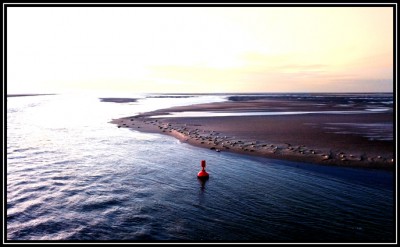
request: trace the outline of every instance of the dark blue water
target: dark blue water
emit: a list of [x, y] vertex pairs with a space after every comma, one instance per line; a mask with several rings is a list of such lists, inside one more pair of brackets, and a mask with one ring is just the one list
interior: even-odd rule
[[[330, 167], [257, 158], [227, 153], [219, 153], [181, 143], [172, 137], [155, 134], [146, 134], [126, 129], [119, 129], [107, 122], [107, 115], [122, 108], [117, 104], [91, 101], [66, 108], [60, 113], [58, 108], [53, 106], [69, 100], [52, 96], [8, 100], [7, 135], [7, 240], [103, 240], [156, 241], [161, 240], [184, 241], [213, 241], [306, 242], [393, 242], [395, 238], [393, 173], [384, 171]], [[202, 158], [206, 160], [210, 179], [203, 183], [196, 178]], [[134, 112], [146, 103], [130, 104], [129, 112]], [[40, 119], [36, 116], [58, 116], [55, 120], [51, 118]], [[75, 113], [82, 119], [73, 121]]]

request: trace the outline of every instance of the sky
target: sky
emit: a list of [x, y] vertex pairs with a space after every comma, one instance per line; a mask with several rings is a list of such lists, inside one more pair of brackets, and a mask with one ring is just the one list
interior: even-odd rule
[[393, 92], [393, 9], [389, 7], [271, 7], [7, 7], [7, 93], [58, 93], [86, 91], [148, 93], [303, 92]]

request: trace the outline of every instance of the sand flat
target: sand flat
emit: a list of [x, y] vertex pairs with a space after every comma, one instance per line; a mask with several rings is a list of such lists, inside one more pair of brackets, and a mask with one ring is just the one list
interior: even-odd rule
[[311, 101], [300, 101], [283, 99], [261, 99], [255, 100], [231, 101], [170, 108], [147, 113], [138, 116], [118, 119], [111, 121], [121, 127], [133, 128], [140, 131], [161, 133], [171, 135], [186, 143], [220, 152], [234, 152], [279, 159], [308, 162], [326, 165], [333, 165], [355, 167], [366, 167], [388, 169], [393, 169], [394, 160], [394, 139], [368, 138], [369, 130], [364, 127], [393, 123], [393, 111], [383, 112], [366, 111], [362, 114], [313, 114], [258, 116], [193, 117], [159, 117], [173, 112], [196, 111], [230, 112], [273, 111], [343, 111], [366, 110], [360, 105], [354, 105], [348, 106], [335, 103], [327, 104], [317, 104]]

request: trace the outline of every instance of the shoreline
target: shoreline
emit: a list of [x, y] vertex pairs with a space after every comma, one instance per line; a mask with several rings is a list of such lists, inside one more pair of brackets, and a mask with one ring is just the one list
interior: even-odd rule
[[58, 95], [56, 94], [7, 94], [7, 98], [10, 97], [22, 97], [37, 96], [43, 96], [54, 95]]
[[[116, 124], [118, 128], [129, 128], [144, 132], [166, 134], [174, 137], [181, 141], [195, 146], [209, 149], [218, 152], [229, 152], [269, 158], [326, 165], [394, 170], [394, 154], [393, 141], [372, 140], [358, 135], [330, 133], [327, 129], [327, 123], [358, 122], [372, 124], [382, 120], [390, 122], [392, 115], [388, 113], [377, 113], [353, 115], [339, 114], [320, 115], [316, 114], [283, 116], [209, 117], [177, 117], [169, 118], [160, 116], [175, 112], [194, 111], [261, 111], [266, 109], [273, 110], [273, 105], [277, 110], [287, 108], [287, 102], [276, 100], [263, 100], [264, 101], [226, 102], [212, 103], [170, 108], [149, 112], [135, 116], [114, 119], [110, 122]], [[292, 111], [301, 108], [308, 108], [307, 104], [297, 104]]]

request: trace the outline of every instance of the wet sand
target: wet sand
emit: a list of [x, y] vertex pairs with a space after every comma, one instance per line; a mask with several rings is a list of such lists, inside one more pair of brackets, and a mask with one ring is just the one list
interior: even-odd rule
[[[132, 117], [117, 119], [112, 120], [119, 128], [131, 128], [140, 131], [167, 134], [193, 145], [209, 149], [218, 152], [232, 152], [278, 159], [313, 163], [325, 165], [332, 165], [352, 167], [363, 167], [385, 169], [394, 169], [394, 140], [373, 140], [359, 134], [342, 134], [332, 131], [332, 125], [345, 123], [358, 124], [368, 124], [393, 123], [393, 112], [358, 114], [314, 114], [296, 115], [213, 117], [181, 117], [177, 118], [159, 117], [172, 112], [197, 111], [235, 112], [264, 111], [296, 111], [353, 110], [363, 110], [361, 105], [344, 106], [336, 104], [313, 104], [316, 102], [294, 102], [290, 100], [273, 99], [263, 100], [245, 100], [237, 102], [232, 101], [170, 108], [147, 113]], [[352, 132], [356, 125], [345, 126], [347, 131]]]

